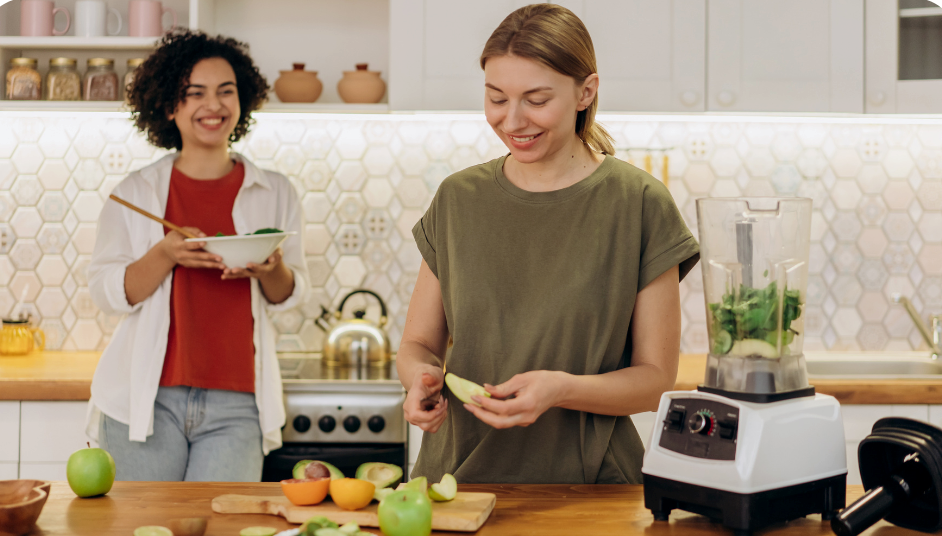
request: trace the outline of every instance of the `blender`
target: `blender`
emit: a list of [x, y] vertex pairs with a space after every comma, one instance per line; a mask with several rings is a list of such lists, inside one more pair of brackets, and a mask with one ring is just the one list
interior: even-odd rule
[[705, 515], [744, 536], [771, 524], [816, 514], [830, 520], [845, 505], [846, 473], [845, 443], [839, 402], [831, 396], [816, 394], [808, 379], [802, 350], [805, 294], [807, 285], [812, 201], [806, 198], [709, 198], [696, 200], [710, 349], [704, 382], [696, 391], [673, 391], [662, 394], [654, 431], [642, 464], [645, 504], [657, 520], [668, 520], [671, 510], [678, 509]]

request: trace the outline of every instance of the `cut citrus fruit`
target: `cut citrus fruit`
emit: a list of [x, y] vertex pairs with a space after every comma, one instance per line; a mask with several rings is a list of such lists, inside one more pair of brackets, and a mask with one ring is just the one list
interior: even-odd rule
[[343, 509], [350, 510], [356, 510], [365, 507], [372, 501], [376, 487], [373, 483], [363, 480], [348, 478], [330, 481], [330, 495], [335, 504]]
[[306, 479], [302, 480], [292, 479], [281, 481], [281, 487], [284, 494], [292, 503], [298, 506], [303, 506], [319, 504], [326, 498], [330, 485], [331, 480], [328, 476], [320, 479]]

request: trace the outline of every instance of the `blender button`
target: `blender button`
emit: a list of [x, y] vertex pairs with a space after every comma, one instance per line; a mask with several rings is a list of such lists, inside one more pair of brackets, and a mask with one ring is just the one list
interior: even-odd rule
[[736, 429], [735, 425], [728, 423], [724, 423], [720, 422], [718, 426], [719, 430], [719, 434], [722, 439], [733, 439], [735, 436]]

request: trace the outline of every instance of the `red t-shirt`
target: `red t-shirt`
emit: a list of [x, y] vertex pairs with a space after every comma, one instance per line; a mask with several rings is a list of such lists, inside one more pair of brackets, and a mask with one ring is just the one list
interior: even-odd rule
[[[170, 325], [167, 348], [160, 384], [164, 386], [184, 385], [199, 388], [254, 392], [254, 353], [253, 332], [254, 322], [251, 310], [251, 289], [249, 279], [222, 280], [220, 269], [188, 268], [178, 265], [174, 269], [170, 303]], [[172, 170], [165, 219], [178, 225], [198, 228], [210, 237], [219, 232], [229, 235], [235, 234], [232, 212], [235, 199], [243, 183], [244, 166], [238, 162], [229, 174], [217, 180], [196, 180], [188, 177], [176, 169]]]

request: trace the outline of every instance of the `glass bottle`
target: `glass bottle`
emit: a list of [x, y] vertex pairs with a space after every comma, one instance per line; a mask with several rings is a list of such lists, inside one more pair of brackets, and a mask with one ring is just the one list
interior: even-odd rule
[[83, 92], [84, 100], [89, 101], [114, 101], [119, 100], [119, 85], [118, 78], [114, 70], [114, 60], [107, 58], [90, 58], [87, 62], [87, 70], [85, 74], [83, 86]]
[[129, 89], [135, 78], [137, 68], [146, 60], [143, 58], [132, 58], [127, 60], [127, 71], [125, 75], [123, 85], [125, 97], [125, 101], [127, 101], [127, 94]]
[[6, 98], [10, 100], [41, 100], [42, 78], [37, 70], [38, 60], [34, 58], [13, 58], [10, 62], [10, 68], [7, 72], [6, 77]]
[[50, 68], [46, 76], [45, 91], [45, 96], [46, 100], [55, 101], [76, 101], [81, 100], [81, 90], [82, 82], [81, 77], [77, 70], [77, 60], [72, 58], [61, 58], [50, 58]]

